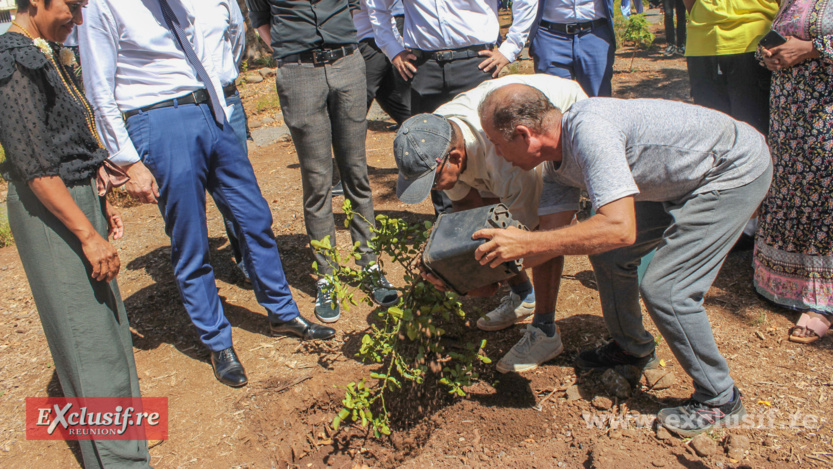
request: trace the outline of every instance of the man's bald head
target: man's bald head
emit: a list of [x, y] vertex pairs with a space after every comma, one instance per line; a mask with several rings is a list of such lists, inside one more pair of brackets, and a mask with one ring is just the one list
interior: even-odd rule
[[561, 111], [551, 103], [547, 97], [539, 90], [524, 84], [510, 84], [495, 89], [488, 93], [479, 106], [478, 111], [484, 129], [488, 127], [500, 134], [508, 142], [515, 138], [517, 126], [522, 125], [540, 134], [544, 133], [552, 119], [560, 119]]

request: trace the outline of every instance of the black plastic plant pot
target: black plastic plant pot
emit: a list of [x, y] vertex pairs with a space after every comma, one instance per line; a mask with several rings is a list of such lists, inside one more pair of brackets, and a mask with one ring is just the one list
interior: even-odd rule
[[423, 262], [427, 270], [441, 279], [456, 292], [460, 294], [505, 280], [521, 272], [523, 263], [522, 259], [504, 263], [495, 268], [480, 264], [475, 258], [475, 250], [487, 240], [482, 239], [472, 240], [472, 235], [479, 230], [489, 228], [505, 229], [511, 226], [522, 229], [528, 229], [513, 218], [504, 204], [497, 204], [464, 211], [439, 215], [428, 240], [423, 256]]

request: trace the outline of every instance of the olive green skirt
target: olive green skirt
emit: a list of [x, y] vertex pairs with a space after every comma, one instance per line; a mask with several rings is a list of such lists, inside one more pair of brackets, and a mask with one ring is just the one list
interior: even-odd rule
[[[83, 254], [80, 241], [44, 206], [25, 183], [10, 182], [7, 200], [9, 223], [29, 282], [64, 395], [68, 397], [139, 397], [140, 393], [127, 315], [115, 280], [109, 283], [92, 279], [90, 266]], [[148, 467], [147, 441], [108, 441], [80, 441], [85, 467]], [[106, 238], [108, 232], [103, 200], [96, 194], [95, 181], [88, 184], [69, 187], [70, 194], [98, 232]]]

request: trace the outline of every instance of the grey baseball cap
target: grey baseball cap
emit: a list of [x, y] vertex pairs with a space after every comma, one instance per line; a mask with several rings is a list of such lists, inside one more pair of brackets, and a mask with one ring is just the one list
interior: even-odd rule
[[394, 154], [399, 173], [397, 185], [397, 197], [403, 202], [411, 204], [419, 203], [427, 198], [433, 185], [434, 175], [437, 164], [436, 159], [444, 157], [450, 149], [452, 136], [452, 126], [446, 118], [431, 114], [419, 114], [410, 118], [401, 125], [394, 140]]

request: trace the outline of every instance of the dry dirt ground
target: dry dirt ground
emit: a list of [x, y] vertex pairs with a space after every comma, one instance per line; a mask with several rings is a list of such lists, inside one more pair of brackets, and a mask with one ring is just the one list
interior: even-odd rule
[[[640, 388], [627, 402], [594, 396], [600, 389], [575, 374], [571, 364], [578, 351], [606, 338], [594, 278], [586, 257], [568, 257], [558, 305], [558, 324], [565, 342], [565, 353], [529, 375], [498, 375], [491, 366], [482, 366], [482, 380], [470, 389], [466, 398], [454, 400], [415, 396], [426, 404], [417, 414], [403, 416], [392, 437], [379, 440], [367, 436], [365, 430], [349, 427], [334, 436], [327, 426], [340, 407], [341, 386], [369, 374], [370, 368], [353, 358], [372, 311], [369, 307], [352, 308], [337, 324], [338, 336], [327, 343], [304, 343], [291, 338], [270, 338], [265, 314], [235, 270], [218, 211], [211, 205], [207, 213], [218, 288], [234, 330], [235, 345], [251, 379], [247, 388], [231, 389], [214, 380], [206, 352], [181, 304], [169, 264], [169, 244], [156, 206], [126, 206], [127, 237], [116, 243], [124, 265], [119, 280], [134, 332], [134, 348], [143, 395], [169, 397], [170, 439], [150, 449], [154, 467], [429, 467], [734, 467], [831, 466], [833, 459], [830, 404], [833, 391], [833, 342], [829, 337], [808, 347], [787, 342], [786, 330], [798, 316], [760, 300], [751, 289], [750, 253], [731, 254], [705, 301], [718, 345], [728, 360], [749, 412], [756, 417], [756, 427], [714, 432], [707, 436], [717, 444], [707, 456], [698, 456], [688, 441], [657, 434], [650, 421], [660, 407], [681, 403], [693, 389], [664, 342], [657, 347], [671, 386], [663, 390]], [[9, 246], [0, 250], [0, 466], [10, 468], [37, 467], [79, 467], [79, 456], [75, 445], [60, 441], [26, 441], [23, 407], [27, 396], [55, 396], [61, 393], [17, 251]], [[296, 154], [291, 142], [285, 141], [250, 151], [251, 160], [274, 217], [274, 228], [291, 288], [305, 316], [312, 317], [314, 286], [301, 207], [301, 183]], [[661, 56], [662, 39], [649, 52], [638, 52], [631, 67], [631, 52], [624, 47], [617, 56], [614, 90], [617, 97], [656, 97], [688, 101], [688, 83], [684, 59]], [[396, 171], [391, 152], [393, 135], [386, 121], [371, 121], [367, 139], [367, 156], [377, 212], [416, 221], [430, 218], [431, 205], [405, 206], [394, 197]], [[486, 352], [497, 360], [519, 339], [519, 327], [489, 334], [471, 327], [468, 339], [488, 339]], [[271, 80], [243, 86], [246, 106], [253, 111], [259, 99], [275, 92]], [[750, 444], [728, 457], [721, 443], [728, 434], [748, 437]], [[473, 316], [497, 304], [497, 297], [464, 303]], [[274, 118], [279, 125], [280, 113], [268, 109], [252, 119]], [[568, 396], [564, 389], [579, 379], [579, 396]], [[338, 242], [347, 246], [349, 235], [340, 228]], [[537, 410], [532, 407], [555, 389], [552, 397]], [[389, 275], [394, 282], [401, 281], [401, 271]], [[657, 333], [646, 315], [646, 326]]]

